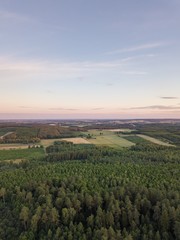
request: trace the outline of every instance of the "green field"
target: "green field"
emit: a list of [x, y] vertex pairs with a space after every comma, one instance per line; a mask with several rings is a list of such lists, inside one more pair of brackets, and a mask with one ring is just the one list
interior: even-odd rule
[[174, 146], [174, 145], [167, 143], [155, 138], [142, 134], [138, 134], [138, 136], [146, 140], [159, 145], [166, 146], [170, 146], [168, 147], [173, 146]]
[[27, 159], [36, 158], [42, 156], [43, 156], [44, 152], [45, 151], [41, 148], [32, 148], [28, 149], [28, 148], [26, 149], [21, 149], [5, 150], [0, 150], [0, 161], [4, 160], [8, 160], [23, 159]]
[[149, 141], [144, 139], [144, 138], [141, 137], [136, 135], [123, 135], [122, 137], [127, 140], [132, 142], [136, 144], [143, 143], [149, 143]]
[[89, 130], [89, 131], [85, 133], [88, 137], [88, 134], [90, 134], [91, 138], [88, 138], [88, 141], [93, 144], [98, 145], [107, 146], [115, 148], [131, 147], [131, 146], [135, 144], [119, 136], [115, 133], [111, 131], [105, 130], [101, 131], [95, 130]]

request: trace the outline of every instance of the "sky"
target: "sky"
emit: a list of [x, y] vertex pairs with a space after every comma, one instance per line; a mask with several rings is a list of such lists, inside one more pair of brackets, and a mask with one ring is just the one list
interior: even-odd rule
[[67, 119], [92, 118], [117, 118], [121, 119], [134, 118], [180, 118], [180, 4], [180, 0], [153, 0], [149, 1], [141, 0], [53, 0], [33, 0], [29, 1], [19, 0], [0, 0], [0, 119], [14, 119], [23, 118], [28, 119], [51, 118]]

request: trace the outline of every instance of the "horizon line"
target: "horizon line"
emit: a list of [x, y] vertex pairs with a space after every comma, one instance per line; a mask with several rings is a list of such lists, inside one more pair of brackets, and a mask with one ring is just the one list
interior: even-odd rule
[[9, 118], [3, 119], [3, 118], [1, 119], [0, 117], [0, 121], [7, 121], [24, 120], [123, 120], [121, 121], [130, 120], [163, 120], [161, 119], [166, 120], [180, 120], [180, 118], [173, 117], [171, 118], [161, 117], [157, 118], [156, 116], [156, 118], [150, 117], [152, 118], [148, 118], [144, 117], [146, 118]]

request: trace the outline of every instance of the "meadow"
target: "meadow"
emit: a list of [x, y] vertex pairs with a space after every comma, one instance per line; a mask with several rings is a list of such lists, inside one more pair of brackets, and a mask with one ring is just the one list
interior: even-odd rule
[[[87, 137], [89, 142], [96, 145], [108, 146], [113, 148], [117, 148], [130, 147], [135, 144], [134, 143], [127, 140], [119, 136], [112, 131], [106, 130], [98, 131], [100, 130], [90, 130], [86, 133], [85, 133]], [[88, 137], [89, 136], [91, 137]]]
[[149, 141], [144, 139], [144, 138], [141, 137], [137, 135], [122, 135], [123, 138], [128, 140], [129, 141], [130, 141], [136, 144], [139, 143], [149, 143]]
[[160, 140], [153, 137], [148, 136], [143, 134], [138, 134], [138, 136], [142, 138], [155, 144], [160, 144], [158, 145], [166, 146], [170, 147], [171, 146], [175, 146], [173, 145], [168, 143]]
[[20, 149], [4, 150], [0, 150], [0, 161], [4, 160], [8, 160], [23, 159], [30, 159], [39, 157], [44, 155], [44, 150], [41, 148], [27, 148], [25, 149]]

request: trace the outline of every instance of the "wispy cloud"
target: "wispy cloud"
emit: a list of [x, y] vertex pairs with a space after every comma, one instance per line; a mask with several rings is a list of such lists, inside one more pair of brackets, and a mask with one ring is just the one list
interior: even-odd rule
[[149, 73], [145, 71], [121, 71], [121, 74], [130, 75], [146, 75]]
[[153, 105], [149, 106], [142, 106], [129, 108], [129, 109], [134, 110], [148, 109], [153, 110], [180, 110], [180, 107], [176, 106], [172, 106], [160, 105]]
[[72, 108], [50, 108], [47, 110], [51, 110], [55, 111], [53, 110], [59, 111], [63, 110], [68, 111], [76, 111], [80, 109]]
[[58, 78], [68, 77], [72, 77], [75, 79], [82, 75], [84, 76], [83, 79], [89, 74], [94, 73], [98, 71], [102, 72], [111, 71], [118, 71], [119, 74], [142, 75], [147, 74], [147, 72], [135, 69], [131, 69], [126, 64], [126, 68], [124, 68], [124, 65], [121, 60], [115, 61], [89, 61], [65, 62], [58, 60], [54, 60], [50, 61], [46, 60], [23, 60], [14, 58], [10, 58], [2, 56], [0, 59], [0, 73], [3, 73], [7, 75], [15, 76], [17, 75], [21, 77], [23, 73], [28, 76], [32, 75], [33, 76], [39, 76], [43, 74], [46, 76], [51, 76], [55, 75], [60, 77]]
[[170, 100], [177, 99], [178, 99], [178, 97], [166, 96], [162, 96], [159, 98], [164, 99]]
[[146, 58], [151, 58], [157, 56], [156, 54], [138, 54], [138, 55], [126, 57], [127, 58], [122, 58], [121, 61], [122, 63], [127, 62], [129, 62], [135, 60]]
[[36, 60], [25, 60], [11, 59], [7, 59], [7, 57], [0, 57], [0, 70], [14, 70], [31, 71], [36, 70], [34, 71], [40, 70], [38, 71], [47, 69], [52, 70], [78, 70], [87, 69], [85, 70], [92, 69], [102, 69], [117, 68], [122, 66], [122, 65], [121, 61], [117, 61], [105, 62], [107, 61], [101, 62], [92, 62], [88, 61], [76, 62], [68, 62], [56, 61]]
[[32, 109], [34, 107], [24, 106], [19, 106], [19, 108], [28, 109]]
[[1, 22], [3, 20], [7, 21], [5, 20], [9, 21], [18, 22], [28, 22], [35, 23], [35, 20], [32, 18], [28, 16], [20, 14], [17, 13], [4, 10], [0, 10], [0, 18]]
[[50, 94], [54, 94], [54, 91], [50, 90], [47, 90], [46, 93]]
[[112, 83], [106, 83], [106, 86], [111, 87], [115, 84]]
[[102, 107], [98, 107], [97, 108], [93, 108], [90, 110], [96, 111], [105, 109]]
[[156, 43], [149, 43], [136, 46], [127, 48], [118, 49], [111, 51], [110, 51], [105, 54], [112, 55], [122, 53], [130, 52], [134, 52], [142, 50], [154, 49], [155, 48], [162, 47], [167, 45], [167, 43], [162, 42], [158, 42]]

